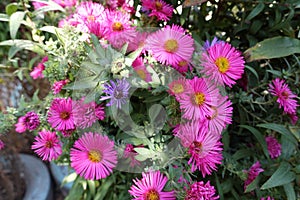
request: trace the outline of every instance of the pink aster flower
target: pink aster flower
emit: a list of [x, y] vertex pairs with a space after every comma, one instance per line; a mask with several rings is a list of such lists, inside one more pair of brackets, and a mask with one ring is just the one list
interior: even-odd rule
[[142, 173], [142, 179], [140, 180], [137, 179], [133, 181], [135, 185], [132, 185], [129, 191], [128, 192], [135, 198], [132, 200], [159, 200], [157, 199], [164, 200], [175, 200], [176, 198], [174, 191], [167, 191], [169, 192], [162, 191], [168, 180], [168, 178], [158, 171], [151, 171], [147, 173]]
[[275, 200], [273, 197], [269, 196], [267, 197], [264, 198], [263, 196], [260, 200]]
[[23, 117], [18, 118], [18, 122], [15, 124], [15, 128], [16, 132], [21, 133], [25, 132], [26, 131], [25, 120], [24, 122], [25, 116], [21, 116]]
[[244, 189], [245, 191], [247, 187], [261, 172], [265, 171], [261, 168], [261, 165], [259, 161], [257, 161], [257, 162], [253, 164], [247, 172], [248, 176], [246, 181], [244, 183]]
[[42, 160], [46, 160], [51, 161], [57, 159], [62, 153], [62, 147], [60, 142], [55, 132], [53, 132], [44, 130], [38, 133], [40, 134], [36, 136], [35, 139], [35, 140], [31, 148], [33, 149], [35, 153], [39, 155], [42, 159]]
[[148, 36], [146, 42], [146, 49], [152, 53], [152, 55], [155, 59], [163, 64], [170, 65], [175, 65], [184, 60], [187, 62], [190, 62], [192, 55], [194, 51], [194, 41], [190, 35], [185, 34], [185, 30], [181, 27], [177, 25], [168, 26], [157, 31]]
[[137, 50], [138, 48], [142, 48], [141, 53], [144, 53], [145, 51], [145, 43], [147, 38], [149, 34], [148, 32], [141, 32], [137, 31], [136, 34], [137, 34], [135, 39], [131, 41], [128, 45], [127, 52], [131, 52]]
[[135, 40], [137, 34], [135, 30], [135, 28], [130, 20], [130, 15], [126, 13], [124, 13], [120, 11], [107, 11], [106, 13], [106, 17], [104, 25], [105, 32], [104, 36], [114, 48], [120, 49], [127, 41], [129, 43]]
[[74, 145], [71, 149], [70, 154], [71, 166], [75, 171], [78, 174], [86, 179], [91, 180], [98, 180], [107, 177], [111, 172], [112, 174], [112, 169], [116, 166], [117, 162], [117, 153], [114, 149], [114, 142], [110, 140], [107, 136], [104, 136], [98, 133], [87, 132], [83, 135], [76, 141], [75, 141]]
[[175, 80], [171, 82], [168, 86], [169, 88], [168, 93], [171, 95], [175, 96], [178, 102], [181, 99], [183, 94], [190, 92], [190, 85], [186, 79], [185, 78], [181, 78], [176, 80]]
[[55, 98], [52, 102], [48, 112], [48, 117], [47, 119], [51, 126], [57, 130], [62, 131], [66, 130], [75, 129], [75, 125], [73, 117], [72, 103], [72, 99], [70, 98], [65, 99], [63, 98]]
[[45, 6], [47, 6], [47, 4], [45, 3], [37, 2], [33, 1], [32, 3], [34, 7], [34, 10], [37, 10]]
[[152, 81], [152, 78], [150, 72], [149, 72], [144, 64], [143, 58], [142, 57], [138, 57], [132, 64], [132, 66], [135, 71], [140, 78], [145, 81], [148, 82]]
[[265, 140], [267, 144], [267, 148], [271, 158], [273, 159], [279, 157], [281, 154], [281, 145], [277, 140], [277, 139], [272, 136], [267, 136], [265, 139]]
[[31, 111], [27, 113], [26, 114], [23, 119], [23, 121], [25, 128], [31, 131], [36, 129], [40, 124], [39, 116], [35, 113], [35, 112]]
[[180, 61], [172, 65], [172, 67], [182, 74], [184, 74], [190, 70], [191, 72], [192, 68], [191, 64], [187, 61], [183, 59], [183, 60]]
[[67, 79], [63, 80], [54, 82], [54, 84], [52, 86], [52, 90], [54, 95], [58, 94], [62, 89], [69, 81], [70, 80]]
[[175, 136], [179, 138], [183, 147], [188, 148], [188, 154], [191, 156], [188, 162], [191, 166], [191, 171], [193, 172], [197, 170], [201, 171], [203, 177], [210, 175], [213, 171], [217, 169], [217, 164], [221, 164], [222, 159], [222, 144], [220, 141], [220, 136], [215, 134], [209, 134], [207, 131], [207, 127], [203, 126], [198, 120], [183, 124], [181, 124], [178, 128], [174, 130]]
[[289, 113], [287, 114], [292, 114], [296, 113], [297, 106], [298, 106], [296, 98], [298, 97], [294, 94], [292, 92], [288, 86], [285, 82], [285, 81], [278, 78], [276, 78], [276, 79], [272, 81], [273, 82], [269, 84], [269, 90], [271, 94], [277, 97], [277, 101], [279, 104], [279, 108], [283, 107], [284, 112]]
[[204, 123], [207, 123], [208, 128], [210, 133], [215, 134], [221, 134], [221, 133], [226, 126], [226, 125], [231, 124], [232, 120], [232, 115], [233, 109], [231, 101], [228, 98], [228, 96], [225, 96], [219, 95], [217, 99], [217, 105], [216, 107], [212, 106], [211, 108], [212, 110], [211, 114], [206, 116], [206, 119], [204, 119]]
[[58, 4], [62, 7], [71, 7], [76, 5], [77, 1], [78, 0], [53, 0], [54, 2]]
[[39, 64], [35, 67], [34, 68], [32, 72], [30, 72], [30, 76], [34, 79], [41, 78], [45, 77], [44, 76], [42, 72], [44, 71], [45, 67], [44, 63], [48, 61], [48, 57], [46, 57], [48, 56], [44, 57], [40, 63], [37, 63]]
[[61, 132], [64, 138], [65, 137], [69, 137], [73, 134], [76, 129], [68, 129], [70, 130], [65, 130], [61, 131]]
[[73, 107], [73, 116], [76, 127], [84, 129], [90, 127], [98, 120], [103, 120], [105, 117], [104, 107], [101, 106], [103, 105], [97, 105], [94, 101], [87, 103], [84, 102], [84, 98], [81, 99], [81, 100], [74, 102]]
[[74, 15], [72, 21], [76, 22], [71, 24], [73, 24], [80, 30], [85, 33], [89, 33], [91, 32], [90, 29], [91, 24], [95, 23], [96, 22], [100, 22], [104, 20], [104, 8], [101, 4], [92, 2], [93, 1], [84, 1], [78, 6]]
[[0, 141], [0, 150], [4, 149], [5, 145], [5, 144], [1, 139]]
[[184, 93], [182, 95], [180, 99], [178, 99], [179, 103], [180, 103], [180, 107], [183, 112], [182, 118], [197, 120], [202, 120], [206, 118], [206, 116], [212, 116], [213, 110], [212, 108], [216, 108], [218, 106], [217, 101], [218, 96], [219, 98], [219, 91], [214, 84], [211, 84], [210, 82], [203, 78], [194, 77], [193, 79], [188, 81], [187, 84], [189, 84], [191, 89]]
[[173, 6], [169, 4], [162, 0], [142, 0], [142, 11], [146, 12], [150, 17], [154, 16], [159, 20], [167, 21], [172, 17], [173, 11]]
[[211, 80], [215, 82], [216, 84], [221, 85], [227, 85], [230, 87], [235, 84], [237, 80], [241, 78], [244, 71], [244, 64], [245, 62], [240, 52], [233, 47], [229, 44], [225, 42], [217, 42], [206, 51], [202, 55], [202, 59], [203, 69], [200, 71], [203, 73]]
[[219, 199], [219, 196], [215, 196], [216, 191], [214, 187], [210, 185], [210, 181], [204, 184], [203, 180], [199, 182], [196, 182], [190, 185], [189, 189], [186, 192], [186, 194], [184, 200], [215, 200]]

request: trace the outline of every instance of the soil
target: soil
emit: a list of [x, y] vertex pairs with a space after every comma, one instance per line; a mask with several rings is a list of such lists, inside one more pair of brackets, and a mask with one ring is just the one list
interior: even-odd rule
[[[38, 157], [31, 149], [31, 147], [34, 137], [31, 133], [26, 133], [20, 134], [12, 130], [11, 132], [1, 137], [1, 139], [5, 144], [5, 148], [2, 150], [0, 150], [0, 200], [22, 200], [26, 190], [25, 186], [24, 175], [22, 170], [22, 166], [18, 157], [18, 153], [26, 153]], [[65, 196], [60, 189], [59, 185], [55, 184], [53, 177], [51, 177], [53, 186], [53, 200], [64, 200]], [[48, 167], [50, 173], [49, 163], [44, 162]]]

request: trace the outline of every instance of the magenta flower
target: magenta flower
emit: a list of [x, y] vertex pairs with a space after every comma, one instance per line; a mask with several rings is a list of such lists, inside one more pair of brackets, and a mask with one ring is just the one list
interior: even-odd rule
[[176, 99], [179, 101], [181, 110], [183, 111], [183, 113], [182, 117], [188, 119], [198, 120], [202, 120], [206, 118], [206, 116], [210, 116], [214, 113], [212, 108], [216, 108], [218, 104], [217, 105], [219, 94], [219, 92], [215, 85], [212, 84], [205, 79], [203, 78], [199, 78], [195, 76], [193, 79], [188, 81], [187, 84], [189, 84], [191, 89], [184, 93], [182, 95], [180, 99]]
[[137, 50], [138, 48], [142, 48], [141, 53], [145, 53], [145, 46], [146, 40], [149, 34], [148, 32], [141, 32], [137, 31], [136, 34], [137, 34], [135, 39], [128, 44], [127, 52], [131, 52]]
[[135, 156], [139, 154], [134, 150], [134, 146], [131, 144], [126, 144], [126, 146], [124, 150], [123, 157], [125, 158], [129, 158], [130, 160], [130, 166], [132, 167], [142, 164], [137, 160], [135, 158]]
[[101, 105], [97, 105], [94, 101], [87, 103], [84, 102], [84, 98], [81, 99], [81, 100], [74, 102], [73, 107], [73, 116], [76, 127], [84, 129], [90, 127], [98, 120], [102, 120], [105, 118], [105, 114], [104, 109]]
[[54, 2], [58, 4], [62, 7], [71, 7], [76, 5], [77, 1], [78, 0], [53, 0]]
[[261, 172], [265, 171], [261, 168], [261, 165], [259, 161], [257, 161], [257, 162], [253, 164], [247, 172], [248, 176], [246, 181], [244, 183], [244, 189], [245, 191], [247, 187]]
[[178, 102], [182, 98], [183, 94], [191, 92], [190, 84], [187, 82], [189, 81], [184, 78], [180, 78], [180, 79], [175, 80], [171, 82], [168, 86], [169, 88], [168, 93], [173, 96], [175, 96], [175, 97]]
[[105, 31], [104, 36], [114, 48], [121, 49], [123, 45], [127, 42], [129, 43], [135, 40], [137, 33], [135, 30], [135, 28], [130, 20], [130, 15], [126, 13], [124, 13], [120, 11], [107, 11], [106, 13], [106, 17], [104, 23], [104, 27]]
[[4, 149], [5, 145], [5, 144], [1, 139], [0, 141], [0, 150]]
[[98, 180], [107, 177], [111, 172], [112, 174], [112, 169], [116, 166], [117, 162], [117, 153], [114, 149], [114, 142], [110, 140], [107, 136], [102, 136], [101, 134], [97, 133], [88, 132], [83, 135], [76, 141], [71, 149], [70, 154], [71, 166], [75, 171], [78, 174], [86, 179], [91, 180]]
[[26, 130], [25, 122], [24, 119], [25, 121], [25, 116], [23, 116], [18, 119], [18, 123], [15, 124], [15, 128], [16, 132], [21, 133], [25, 132]]
[[276, 78], [276, 79], [272, 81], [273, 82], [269, 84], [269, 90], [271, 94], [277, 97], [277, 101], [279, 104], [279, 108], [283, 107], [284, 112], [288, 113], [289, 114], [295, 114], [298, 105], [296, 100], [297, 96], [294, 94], [292, 92], [288, 86], [285, 82], [285, 81], [278, 78]]
[[60, 142], [55, 132], [53, 132], [44, 130], [38, 133], [40, 134], [36, 136], [35, 139], [35, 140], [31, 148], [33, 149], [35, 153], [39, 155], [42, 159], [42, 160], [46, 160], [51, 161], [57, 159], [62, 153], [62, 147]]
[[152, 78], [150, 72], [149, 72], [144, 64], [144, 61], [142, 57], [138, 57], [132, 64], [132, 66], [135, 71], [140, 78], [145, 81], [148, 82], [152, 81]]
[[281, 154], [281, 145], [282, 144], [278, 143], [277, 139], [272, 136], [269, 136], [265, 138], [266, 144], [267, 142], [267, 147], [269, 154], [272, 159], [274, 159], [280, 156]]
[[264, 198], [263, 196], [260, 200], [275, 200], [273, 197], [269, 196], [267, 197]]
[[190, 62], [194, 51], [194, 41], [190, 35], [185, 34], [185, 30], [181, 27], [177, 25], [168, 26], [157, 31], [148, 36], [146, 43], [146, 49], [152, 54], [155, 59], [163, 64], [176, 66], [179, 62], [183, 61]]
[[212, 109], [212, 113], [209, 115], [207, 115], [203, 122], [206, 123], [207, 123], [208, 128], [210, 133], [215, 134], [221, 134], [226, 125], [231, 124], [232, 120], [232, 115], [233, 109], [231, 101], [228, 98], [228, 96], [223, 96], [219, 95], [217, 99], [217, 105], [216, 107], [212, 106], [211, 109]]
[[23, 119], [23, 121], [25, 128], [31, 131], [36, 129], [40, 124], [39, 116], [34, 112], [33, 111], [26, 113], [26, 114]]
[[201, 182], [196, 182], [190, 185], [189, 189], [186, 192], [186, 194], [184, 200], [215, 200], [219, 199], [219, 196], [215, 196], [216, 191], [214, 187], [210, 185], [210, 181], [208, 181], [205, 185], [203, 181], [199, 181]]
[[52, 86], [52, 90], [54, 95], [58, 94], [62, 89], [69, 81], [70, 80], [67, 79], [63, 80], [54, 82], [54, 84]]
[[44, 71], [45, 67], [44, 63], [48, 61], [48, 57], [46, 57], [48, 56], [44, 57], [40, 63], [37, 63], [39, 64], [35, 67], [34, 68], [32, 72], [30, 72], [30, 76], [34, 79], [41, 78], [45, 77], [44, 76], [42, 72]]
[[244, 71], [244, 64], [245, 62], [240, 52], [233, 47], [229, 44], [225, 42], [217, 42], [202, 54], [202, 59], [203, 69], [200, 71], [203, 73], [212, 81], [219, 85], [226, 85], [230, 87], [235, 84], [237, 80], [241, 78]]
[[104, 96], [99, 100], [103, 100], [110, 99], [110, 102], [105, 105], [110, 106], [114, 105], [118, 108], [121, 109], [121, 105], [126, 103], [129, 97], [129, 93], [130, 85], [126, 80], [127, 79], [120, 79], [122, 80], [117, 79], [116, 84], [115, 82], [111, 80], [110, 83], [111, 84], [106, 83], [104, 84], [104, 88], [106, 88], [102, 91], [108, 95], [106, 96]]
[[142, 173], [142, 179], [140, 180], [137, 179], [133, 181], [135, 185], [132, 185], [129, 191], [128, 192], [135, 198], [132, 200], [175, 200], [176, 198], [174, 191], [167, 191], [169, 192], [162, 191], [168, 180], [168, 178], [158, 171], [153, 171], [146, 173]]
[[187, 61], [183, 59], [183, 60], [180, 61], [172, 65], [172, 67], [182, 74], [184, 75], [184, 74], [190, 70], [191, 72], [192, 68], [191, 64]]
[[47, 119], [51, 126], [57, 130], [61, 131], [75, 129], [75, 125], [73, 117], [72, 103], [72, 99], [70, 98], [65, 99], [63, 98], [55, 98], [52, 102], [48, 112], [48, 117]]
[[181, 143], [184, 147], [188, 149], [188, 154], [191, 156], [188, 162], [191, 166], [191, 171], [193, 172], [197, 170], [201, 171], [203, 177], [210, 175], [213, 171], [217, 169], [217, 164], [221, 164], [222, 158], [223, 160], [222, 153], [222, 144], [220, 141], [220, 135], [213, 134], [207, 133], [207, 127], [201, 126], [199, 121], [197, 120], [186, 124], [182, 124], [174, 130], [176, 136], [180, 139]]
[[169, 4], [162, 0], [142, 0], [142, 10], [146, 12], [150, 17], [154, 16], [159, 20], [167, 21], [172, 17], [173, 11], [173, 6]]

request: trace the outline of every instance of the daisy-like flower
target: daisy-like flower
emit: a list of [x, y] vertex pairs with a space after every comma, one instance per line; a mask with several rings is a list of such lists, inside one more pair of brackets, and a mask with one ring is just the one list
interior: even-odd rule
[[184, 73], [188, 72], [188, 70], [192, 70], [192, 67], [190, 63], [185, 60], [183, 60], [179, 61], [179, 62], [172, 65], [172, 67], [182, 74], [186, 74]]
[[62, 89], [69, 81], [70, 80], [67, 79], [63, 80], [54, 82], [54, 84], [52, 86], [52, 90], [54, 95], [58, 94]]
[[296, 113], [297, 105], [298, 107], [297, 101], [298, 100], [294, 99], [298, 97], [294, 94], [292, 92], [288, 86], [285, 82], [285, 81], [278, 78], [276, 78], [276, 79], [272, 81], [273, 82], [269, 84], [269, 90], [271, 94], [277, 97], [277, 101], [279, 104], [279, 108], [283, 107], [284, 112], [289, 113], [287, 114], [292, 114]]
[[15, 128], [16, 132], [21, 133], [22, 133], [26, 131], [25, 120], [25, 116], [21, 116], [23, 117], [18, 118], [18, 122], [15, 124]]
[[154, 16], [159, 20], [167, 21], [172, 17], [173, 11], [173, 6], [169, 4], [162, 0], [142, 0], [142, 11], [146, 12], [150, 17]]
[[47, 131], [48, 130], [44, 130], [38, 133], [40, 134], [36, 136], [35, 139], [35, 140], [31, 148], [33, 149], [35, 153], [39, 155], [42, 159], [43, 160], [51, 161], [57, 159], [62, 153], [62, 147], [60, 142], [55, 132]]
[[257, 162], [253, 164], [247, 172], [248, 176], [246, 181], [244, 183], [244, 189], [245, 191], [247, 187], [261, 172], [265, 171], [261, 168], [261, 165], [259, 161], [257, 161]]
[[104, 14], [103, 16], [104, 11], [104, 7], [101, 4], [92, 2], [93, 1], [85, 1], [81, 3], [80, 4], [77, 8], [72, 20], [74, 25], [76, 24], [76, 27], [80, 30], [85, 33], [90, 33], [90, 25], [96, 22], [100, 22], [104, 20]]
[[53, 0], [53, 1], [63, 7], [71, 7], [76, 5], [77, 1], [78, 0]]
[[130, 20], [130, 15], [126, 13], [124, 13], [120, 11], [106, 11], [106, 16], [104, 26], [105, 31], [104, 36], [110, 43], [114, 47], [118, 49], [122, 48], [123, 45], [127, 42], [129, 43], [135, 39], [137, 34], [133, 25], [132, 27], [132, 23]]
[[135, 185], [132, 185], [129, 191], [129, 193], [135, 198], [132, 200], [175, 200], [176, 198], [174, 191], [170, 191], [166, 192], [162, 190], [166, 184], [168, 180], [168, 178], [158, 171], [151, 171], [147, 173], [142, 173], [142, 179], [140, 180], [137, 179], [133, 181]]
[[71, 166], [75, 171], [78, 174], [86, 179], [91, 180], [98, 180], [107, 177], [111, 172], [112, 174], [112, 169], [116, 166], [117, 162], [117, 153], [114, 149], [114, 142], [110, 140], [107, 136], [104, 136], [98, 133], [87, 132], [83, 135], [76, 141], [75, 141], [74, 145], [71, 149], [70, 154]]
[[72, 99], [70, 98], [65, 99], [63, 98], [55, 98], [52, 102], [48, 112], [48, 117], [47, 119], [51, 126], [57, 130], [61, 131], [75, 129], [75, 125], [73, 117], [72, 103]]
[[105, 114], [104, 109], [101, 105], [97, 105], [94, 101], [88, 103], [84, 103], [84, 98], [81, 99], [81, 100], [74, 102], [73, 107], [73, 115], [74, 121], [77, 127], [84, 129], [89, 127], [93, 125], [97, 120], [102, 120], [105, 118]]
[[1, 139], [0, 141], [0, 150], [4, 149], [5, 145], [5, 144]]
[[272, 136], [268, 136], [265, 138], [266, 144], [267, 142], [267, 147], [269, 154], [272, 159], [279, 157], [281, 154], [281, 145], [277, 140], [277, 139]]
[[131, 52], [137, 50], [139, 48], [141, 48], [141, 53], [144, 53], [145, 51], [145, 43], [147, 38], [149, 34], [148, 32], [141, 32], [137, 31], [136, 34], [137, 34], [135, 39], [128, 44], [127, 52]]
[[186, 194], [184, 200], [215, 200], [219, 199], [219, 196], [215, 196], [216, 191], [214, 187], [210, 185], [210, 181], [204, 184], [203, 180], [199, 182], [196, 182], [190, 185], [189, 189], [186, 192]]
[[175, 131], [175, 136], [179, 138], [183, 147], [187, 148], [190, 158], [188, 162], [191, 166], [191, 171], [193, 172], [197, 170], [201, 171], [203, 177], [212, 173], [212, 171], [217, 169], [217, 164], [221, 164], [222, 159], [222, 144], [220, 141], [220, 136], [215, 134], [209, 134], [207, 131], [207, 127], [204, 126], [197, 120], [184, 124], [181, 124]]
[[179, 62], [183, 61], [190, 62], [194, 51], [194, 41], [190, 35], [185, 34], [185, 30], [181, 27], [177, 25], [168, 26], [157, 31], [148, 36], [146, 42], [146, 49], [153, 54], [152, 55], [155, 59], [163, 64], [176, 66]]
[[218, 98], [216, 107], [212, 106], [211, 109], [212, 109], [212, 113], [211, 114], [206, 116], [206, 119], [204, 119], [204, 123], [207, 123], [208, 128], [210, 133], [215, 134], [221, 134], [221, 133], [226, 126], [226, 125], [231, 124], [232, 120], [232, 115], [233, 109], [231, 101], [229, 100], [227, 96], [225, 96], [219, 95]]
[[111, 84], [106, 83], [104, 84], [104, 88], [106, 88], [102, 91], [108, 95], [100, 98], [100, 100], [105, 100], [110, 99], [110, 102], [105, 105], [110, 106], [114, 105], [118, 108], [121, 109], [122, 104], [125, 104], [127, 101], [129, 97], [129, 93], [130, 85], [125, 78], [123, 79], [117, 79], [115, 84], [115, 82], [111, 80], [110, 83]]
[[132, 66], [135, 71], [140, 78], [145, 81], [148, 82], [152, 81], [152, 78], [150, 72], [149, 73], [145, 65], [144, 64], [143, 59], [142, 57], [138, 57], [132, 64]]
[[168, 86], [169, 88], [168, 93], [174, 96], [175, 96], [178, 102], [182, 95], [182, 94], [187, 93], [190, 89], [190, 85], [185, 78], [181, 78], [176, 80], [175, 80], [171, 82]]
[[215, 82], [219, 85], [226, 85], [230, 87], [235, 84], [237, 80], [241, 78], [244, 71], [244, 64], [245, 62], [240, 52], [233, 47], [229, 43], [223, 42], [217, 42], [206, 51], [202, 55], [202, 60], [203, 68], [200, 73], [203, 73], [211, 80]]
[[44, 63], [48, 61], [48, 57], [46, 55], [39, 64], [38, 62], [38, 65], [35, 67], [34, 68], [32, 72], [30, 72], [30, 76], [34, 79], [43, 78], [44, 76], [42, 72], [44, 71], [45, 67]]
[[215, 85], [203, 78], [194, 77], [192, 80], [188, 80], [187, 83], [191, 89], [184, 93], [182, 95], [178, 100], [180, 104], [180, 107], [183, 112], [182, 118], [197, 120], [202, 120], [206, 118], [206, 116], [211, 116], [213, 112], [212, 108], [217, 107], [217, 99], [219, 96], [219, 92]]
[[25, 128], [31, 131], [36, 129], [40, 124], [39, 116], [35, 113], [35, 112], [31, 111], [27, 113], [26, 114], [23, 119], [23, 121]]

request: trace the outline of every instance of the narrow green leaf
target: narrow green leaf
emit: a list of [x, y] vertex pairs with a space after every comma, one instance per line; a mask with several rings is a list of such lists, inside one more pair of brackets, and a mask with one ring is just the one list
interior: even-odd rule
[[287, 184], [291, 182], [295, 179], [295, 172], [294, 174], [291, 170], [290, 172], [291, 166], [286, 162], [282, 162], [278, 168], [274, 173], [261, 187], [262, 190], [271, 188]]
[[54, 26], [44, 26], [39, 29], [39, 30], [47, 32], [54, 34], [58, 33], [57, 32], [56, 29], [58, 28]]
[[258, 81], [259, 79], [259, 78], [258, 74], [255, 69], [250, 66], [246, 65], [245, 64], [245, 68], [251, 72], [253, 73], [253, 74], [257, 79]]
[[15, 39], [16, 37], [17, 32], [25, 15], [25, 12], [19, 11], [15, 12], [10, 16], [9, 22], [10, 34], [10, 35], [12, 39]]
[[104, 200], [106, 195], [109, 190], [109, 189], [113, 183], [113, 179], [104, 179], [103, 183], [101, 185], [97, 191], [97, 193], [94, 199], [95, 200]]
[[9, 21], [9, 16], [6, 14], [0, 13], [0, 21], [4, 21], [7, 22]]
[[35, 42], [28, 40], [24, 40], [17, 39], [13, 40], [8, 40], [1, 42], [0, 41], [0, 46], [15, 46], [20, 50], [24, 49], [32, 51], [42, 55], [44, 52], [39, 43], [35, 43]]
[[252, 181], [246, 188], [245, 193], [250, 192], [256, 189], [258, 185], [260, 179], [259, 176], [255, 178], [256, 179]]
[[237, 151], [233, 154], [232, 158], [235, 160], [238, 160], [243, 158], [248, 157], [253, 155], [253, 151], [252, 151], [248, 149], [241, 149]]
[[260, 3], [253, 9], [252, 10], [248, 16], [247, 16], [245, 20], [248, 21], [249, 21], [258, 15], [262, 12], [265, 6], [265, 5], [264, 3]]
[[268, 124], [259, 124], [256, 126], [261, 127], [273, 130], [287, 137], [293, 144], [297, 145], [297, 141], [290, 131], [286, 128], [285, 127], [285, 126], [278, 124], [270, 123], [266, 123]]
[[289, 184], [286, 184], [282, 187], [284, 187], [285, 194], [286, 192], [287, 200], [296, 200], [296, 196], [294, 188], [292, 183], [287, 183]]
[[284, 37], [279, 36], [271, 38], [270, 38], [258, 43], [254, 46], [250, 48], [245, 51], [245, 56], [247, 60], [247, 62], [251, 62], [256, 60], [278, 58], [288, 56], [296, 53], [300, 53], [300, 40], [298, 39], [293, 38], [289, 37]]
[[269, 155], [266, 142], [263, 135], [256, 129], [253, 127], [245, 125], [241, 125], [239, 126], [248, 130], [253, 134], [260, 144], [264, 153], [267, 158], [269, 158]]
[[96, 76], [91, 76], [84, 78], [80, 79], [82, 80], [77, 80], [72, 84], [70, 84], [64, 87], [66, 89], [70, 89], [74, 90], [81, 89], [86, 89], [90, 88], [91, 89], [95, 88], [98, 83], [98, 81], [94, 79], [98, 76], [94, 75]]
[[94, 197], [96, 193], [96, 188], [95, 181], [91, 180], [87, 180], [89, 193], [90, 193], [92, 197]]

